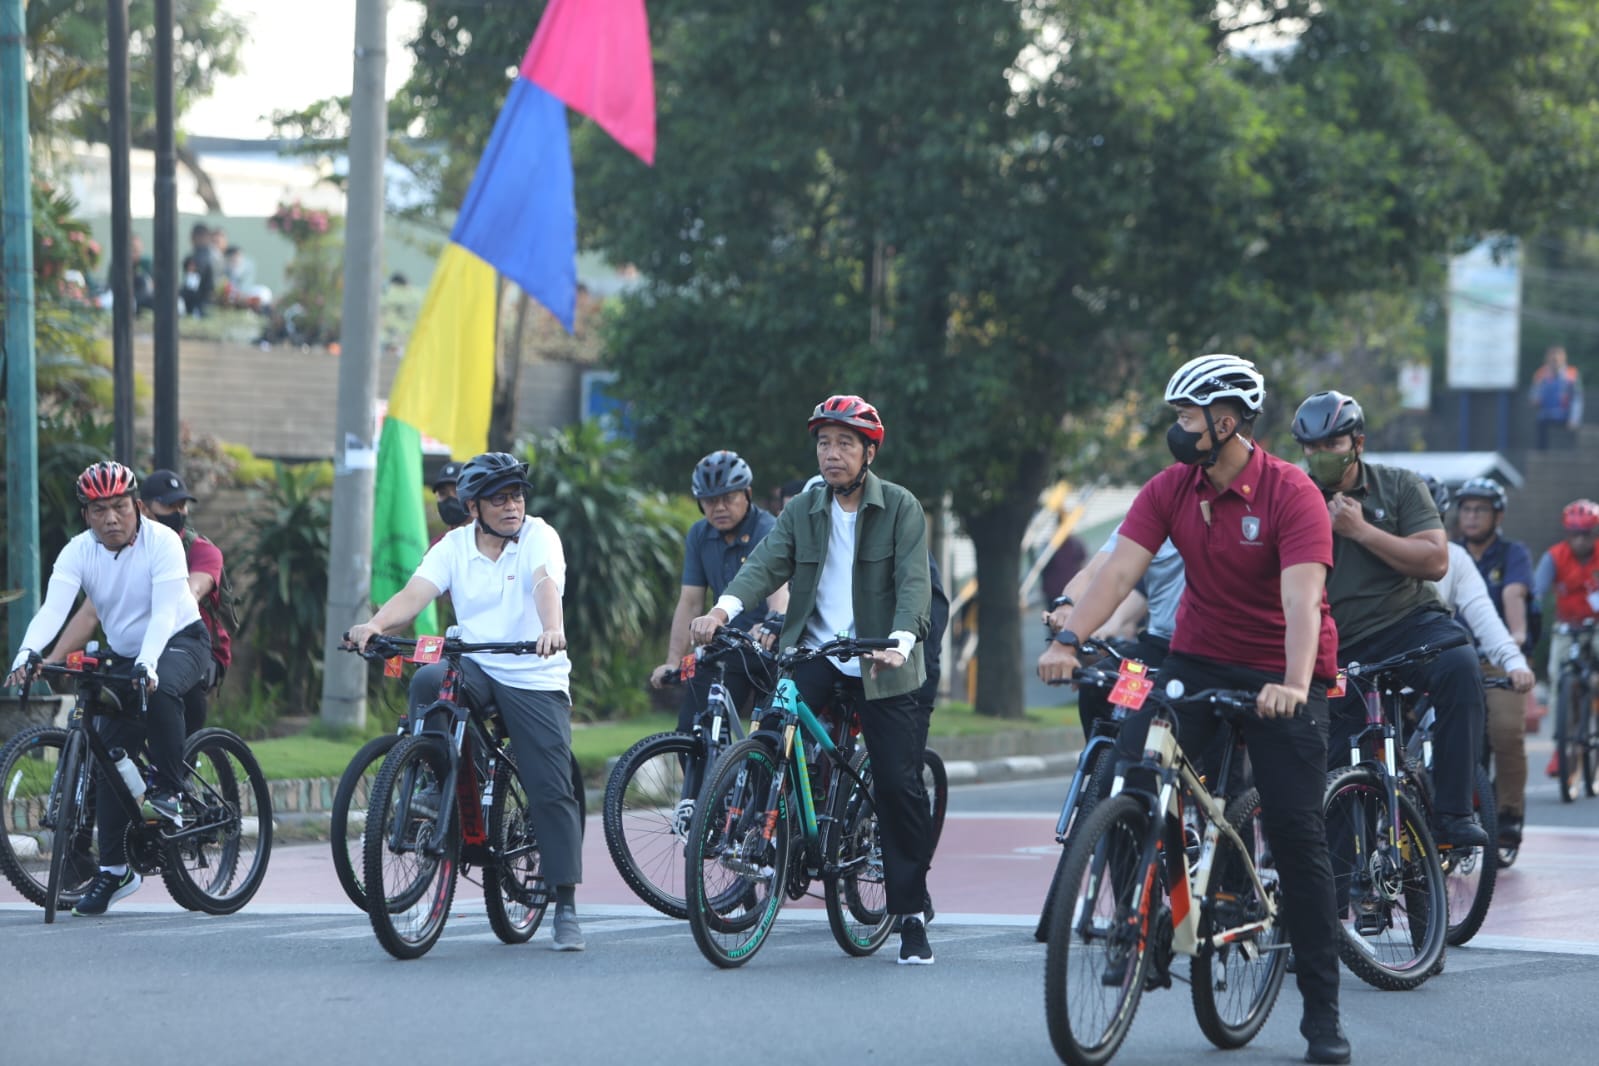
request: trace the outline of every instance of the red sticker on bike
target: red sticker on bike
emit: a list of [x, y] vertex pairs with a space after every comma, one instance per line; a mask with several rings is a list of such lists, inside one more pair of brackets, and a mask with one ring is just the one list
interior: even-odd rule
[[80, 670], [83, 668], [84, 660], [84, 654], [80, 651], [75, 651], [68, 654], [66, 658], [66, 665], [69, 669]]
[[1109, 702], [1135, 711], [1141, 708], [1153, 686], [1153, 682], [1148, 676], [1148, 666], [1136, 660], [1124, 659], [1120, 665], [1118, 681], [1108, 695]]
[[689, 653], [682, 658], [679, 668], [679, 676], [681, 680], [686, 680], [695, 676], [697, 665], [697, 656], [693, 653]]
[[435, 663], [440, 660], [444, 643], [444, 638], [436, 636], [424, 636], [418, 638], [411, 658], [413, 662], [426, 664]]
[[1329, 700], [1340, 698], [1344, 696], [1346, 692], [1346, 688], [1347, 676], [1346, 671], [1340, 670], [1337, 674], [1334, 683], [1329, 686], [1326, 692], [1326, 698]]
[[403, 659], [399, 656], [395, 656], [385, 660], [383, 673], [386, 678], [398, 678], [402, 676], [403, 670]]

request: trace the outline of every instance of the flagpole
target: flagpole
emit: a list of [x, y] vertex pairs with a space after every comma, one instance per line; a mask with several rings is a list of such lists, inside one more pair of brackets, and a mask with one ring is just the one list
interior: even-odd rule
[[337, 427], [321, 718], [332, 725], [361, 727], [365, 722], [366, 669], [361, 658], [338, 651], [343, 632], [370, 615], [373, 491], [377, 452], [373, 433], [373, 411], [378, 379], [378, 325], [381, 284], [386, 136], [386, 0], [357, 0], [346, 232]]

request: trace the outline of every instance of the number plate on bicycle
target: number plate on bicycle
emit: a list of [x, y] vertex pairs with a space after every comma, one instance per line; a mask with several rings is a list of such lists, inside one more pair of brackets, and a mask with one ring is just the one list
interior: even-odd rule
[[1337, 674], [1334, 682], [1327, 687], [1326, 698], [1330, 700], [1341, 698], [1346, 694], [1347, 672], [1341, 669]]
[[384, 668], [383, 673], [386, 678], [398, 678], [402, 676], [403, 672], [403, 657], [397, 655], [389, 658], [384, 661]]
[[681, 680], [686, 680], [695, 676], [697, 664], [697, 658], [693, 651], [683, 657], [679, 666], [679, 676]]
[[1119, 678], [1107, 697], [1110, 703], [1125, 707], [1130, 710], [1137, 710], [1141, 708], [1153, 686], [1153, 682], [1148, 676], [1148, 667], [1143, 663], [1136, 660], [1123, 659], [1119, 669]]
[[82, 651], [74, 651], [67, 655], [65, 664], [69, 669], [78, 670], [95, 667], [98, 660], [92, 657], [86, 657]]
[[436, 636], [420, 636], [417, 641], [410, 661], [424, 664], [435, 663], [440, 660], [444, 643], [444, 638]]

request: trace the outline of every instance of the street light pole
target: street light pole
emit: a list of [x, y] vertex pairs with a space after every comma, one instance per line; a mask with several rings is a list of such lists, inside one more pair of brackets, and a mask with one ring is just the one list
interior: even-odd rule
[[134, 295], [131, 264], [131, 199], [128, 56], [128, 0], [107, 0], [108, 100], [109, 150], [112, 202], [112, 251], [108, 282], [113, 295], [113, 397], [115, 457], [125, 465], [134, 466], [134, 372], [132, 342], [133, 303]]
[[155, 288], [154, 329], [154, 467], [182, 472], [179, 445], [180, 410], [179, 403], [176, 271], [177, 218], [176, 213], [176, 165], [174, 99], [174, 0], [155, 0], [154, 62], [156, 137], [154, 192], [153, 261]]
[[372, 525], [376, 451], [373, 435], [373, 411], [378, 379], [378, 324], [381, 283], [386, 144], [385, 55], [387, 0], [357, 0], [346, 232], [335, 469], [321, 715], [330, 724], [359, 727], [365, 723], [366, 669], [362, 659], [338, 651], [342, 633], [367, 617], [370, 606]]

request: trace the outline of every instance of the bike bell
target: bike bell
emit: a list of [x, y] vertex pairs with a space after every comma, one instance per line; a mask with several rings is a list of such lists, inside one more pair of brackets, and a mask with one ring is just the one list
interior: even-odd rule
[[1166, 697], [1171, 700], [1180, 700], [1184, 695], [1186, 690], [1180, 679], [1172, 678], [1166, 683], [1165, 692]]

